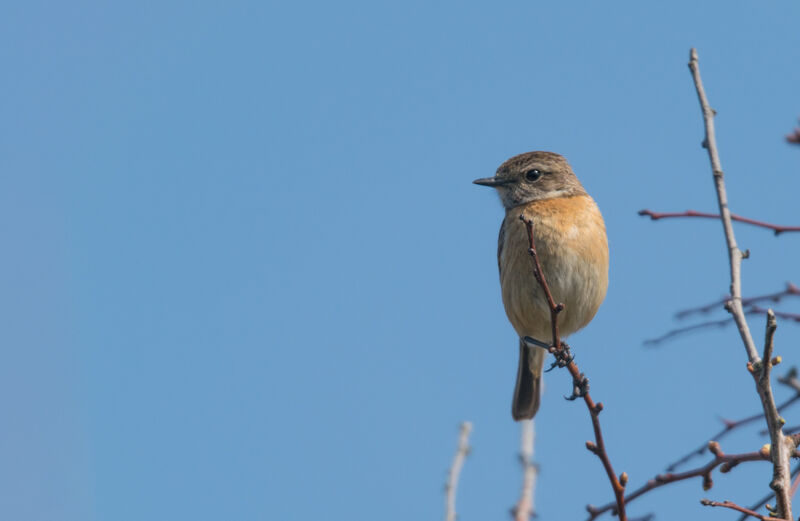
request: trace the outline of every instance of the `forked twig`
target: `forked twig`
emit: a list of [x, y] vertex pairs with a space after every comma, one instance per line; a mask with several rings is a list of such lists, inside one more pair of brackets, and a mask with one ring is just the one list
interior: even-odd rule
[[[727, 454], [723, 453], [718, 443], [713, 441], [708, 444], [709, 451], [714, 455], [714, 459], [700, 467], [679, 473], [671, 473], [659, 474], [634, 491], [628, 494], [625, 499], [627, 505], [639, 497], [657, 488], [676, 482], [701, 477], [704, 491], [712, 488], [713, 484], [712, 471], [718, 467], [721, 473], [727, 473], [741, 463], [755, 461], [770, 461], [769, 451], [763, 450], [738, 454]], [[609, 503], [600, 507], [589, 506], [587, 509], [590, 515], [588, 521], [592, 520], [604, 513], [610, 511], [614, 514], [615, 508], [615, 503]]]
[[792, 520], [791, 499], [789, 495], [790, 486], [789, 461], [790, 448], [786, 441], [781, 428], [783, 424], [776, 407], [769, 379], [771, 363], [772, 341], [775, 329], [775, 317], [771, 312], [768, 316], [764, 361], [760, 358], [748, 326], [742, 304], [741, 277], [741, 262], [744, 255], [737, 245], [733, 228], [731, 214], [728, 205], [724, 176], [717, 149], [715, 137], [714, 118], [715, 113], [710, 106], [703, 85], [700, 73], [697, 51], [692, 47], [689, 64], [702, 112], [705, 129], [705, 139], [703, 143], [709, 154], [720, 214], [727, 245], [730, 268], [730, 299], [726, 304], [726, 309], [733, 315], [748, 357], [748, 367], [754, 379], [761, 402], [771, 439], [771, 449], [770, 453], [773, 464], [773, 478], [769, 486], [776, 492], [776, 510], [779, 517]]
[[[730, 420], [722, 419], [724, 426], [721, 430], [708, 439], [718, 442], [729, 433], [734, 430], [763, 418], [763, 411], [737, 420]], [[800, 384], [795, 376], [795, 370], [791, 369], [787, 375], [779, 378], [779, 382], [792, 388], [795, 390], [795, 394], [776, 407], [780, 413], [800, 399]], [[666, 470], [672, 472], [685, 463], [694, 457], [702, 455], [708, 449], [708, 442], [707, 442], [669, 465]], [[792, 387], [791, 383], [796, 383], [798, 388]], [[768, 434], [764, 430], [761, 434]]]

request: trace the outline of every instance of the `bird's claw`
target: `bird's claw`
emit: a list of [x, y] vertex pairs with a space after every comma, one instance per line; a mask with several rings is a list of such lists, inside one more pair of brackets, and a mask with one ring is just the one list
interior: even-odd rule
[[589, 391], [589, 383], [588, 378], [583, 374], [585, 373], [580, 373], [580, 378], [573, 380], [573, 390], [571, 396], [565, 396], [566, 400], [573, 401], [576, 399], [584, 397]]

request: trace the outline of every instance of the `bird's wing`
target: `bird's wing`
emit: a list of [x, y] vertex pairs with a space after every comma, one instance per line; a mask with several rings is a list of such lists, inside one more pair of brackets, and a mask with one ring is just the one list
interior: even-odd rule
[[498, 267], [501, 277], [502, 275], [502, 263], [501, 261], [505, 238], [505, 219], [503, 219], [499, 232], [497, 253]]

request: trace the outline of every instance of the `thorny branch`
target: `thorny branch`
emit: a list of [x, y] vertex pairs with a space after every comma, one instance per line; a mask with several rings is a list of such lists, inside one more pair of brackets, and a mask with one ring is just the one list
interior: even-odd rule
[[[552, 345], [548, 349], [556, 358], [555, 365], [567, 368], [573, 379], [573, 393], [570, 399], [582, 397], [590, 413], [595, 436], [595, 442], [587, 441], [586, 447], [600, 459], [606, 472], [614, 493], [616, 501], [616, 508], [620, 521], [627, 521], [624, 492], [628, 477], [624, 472], [618, 477], [615, 473], [606, 450], [599, 419], [599, 414], [603, 408], [602, 402], [595, 403], [589, 394], [588, 381], [584, 374], [580, 372], [569, 351], [569, 346], [561, 341], [558, 328], [558, 315], [564, 308], [563, 304], [555, 302], [542, 269], [536, 249], [533, 228], [533, 221], [527, 218], [523, 213], [520, 217], [527, 229], [529, 240], [529, 252], [532, 258], [534, 275], [546, 298], [550, 310], [552, 330]], [[531, 340], [526, 336], [525, 341], [529, 346], [538, 344], [535, 342], [527, 343]]]
[[473, 425], [469, 422], [463, 422], [460, 427], [460, 432], [458, 446], [451, 465], [445, 487], [445, 521], [455, 521], [457, 516], [456, 511], [456, 495], [460, 474], [465, 460], [470, 451], [469, 442], [469, 436]]
[[720, 162], [715, 139], [714, 112], [708, 102], [700, 74], [697, 51], [692, 47], [690, 55], [689, 67], [691, 71], [701, 108], [705, 127], [705, 139], [703, 143], [709, 154], [721, 217], [728, 250], [731, 283], [730, 292], [731, 298], [726, 304], [726, 308], [733, 316], [748, 356], [748, 368], [753, 376], [762, 405], [770, 434], [771, 444], [770, 454], [773, 464], [773, 477], [770, 487], [776, 492], [776, 511], [779, 518], [792, 519], [791, 500], [789, 496], [790, 482], [788, 459], [790, 448], [781, 429], [784, 422], [777, 411], [769, 379], [774, 332], [776, 327], [774, 314], [770, 312], [768, 316], [764, 355], [764, 361], [760, 358], [747, 323], [742, 305], [741, 280], [741, 262], [744, 255], [737, 245], [728, 204], [723, 172]]
[[[709, 213], [692, 210], [688, 210], [684, 212], [655, 212], [648, 209], [644, 209], [637, 212], [641, 216], [648, 216], [653, 220], [657, 220], [669, 218], [703, 218], [720, 219], [720, 214]], [[776, 236], [785, 232], [796, 232], [800, 231], [800, 226], [788, 226], [778, 225], [741, 216], [734, 214], [730, 214], [730, 218], [735, 221], [741, 222], [772, 230]]]

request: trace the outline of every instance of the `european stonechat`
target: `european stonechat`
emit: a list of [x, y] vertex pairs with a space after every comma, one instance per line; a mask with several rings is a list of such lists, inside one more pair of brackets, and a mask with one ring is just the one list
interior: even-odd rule
[[512, 415], [515, 420], [532, 419], [540, 406], [541, 380], [545, 350], [537, 347], [528, 347], [523, 340], [526, 335], [550, 345], [552, 339], [550, 313], [546, 299], [534, 276], [526, 227], [520, 220], [521, 214], [533, 221], [534, 239], [541, 266], [555, 301], [566, 306], [559, 316], [560, 333], [566, 336], [584, 327], [592, 320], [605, 297], [608, 283], [608, 248], [604, 222], [595, 201], [588, 195], [564, 157], [553, 152], [535, 151], [511, 157], [498, 168], [494, 177], [478, 179], [473, 183], [496, 188], [505, 209], [505, 217], [500, 228], [497, 252], [503, 303], [509, 320], [519, 336], [519, 363], [512, 405]]

